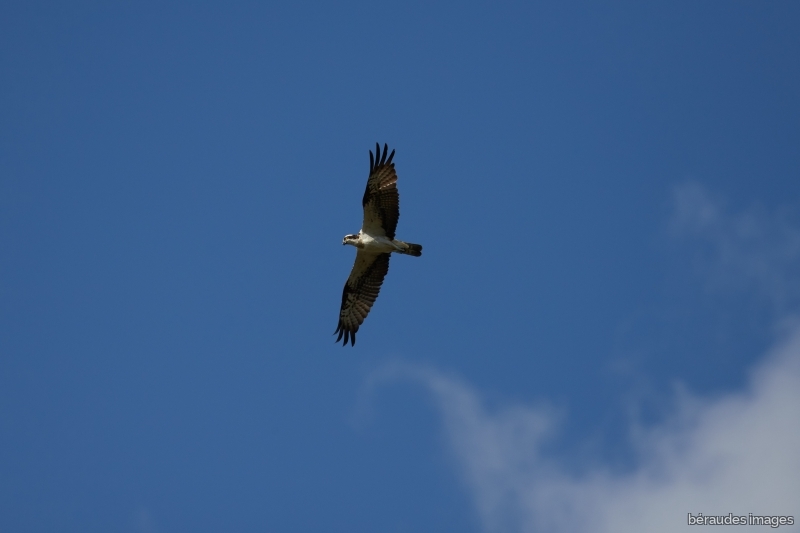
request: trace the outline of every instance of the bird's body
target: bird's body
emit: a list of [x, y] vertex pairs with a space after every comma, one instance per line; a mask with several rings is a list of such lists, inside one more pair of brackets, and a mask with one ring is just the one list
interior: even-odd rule
[[344, 244], [349, 244], [354, 246], [368, 254], [375, 254], [396, 252], [401, 253], [408, 253], [408, 244], [398, 240], [388, 238], [384, 235], [373, 235], [362, 230], [352, 239], [348, 239], [351, 235], [346, 236]]
[[375, 158], [370, 150], [370, 172], [365, 193], [362, 202], [364, 213], [362, 227], [358, 234], [349, 234], [344, 237], [343, 244], [348, 244], [357, 248], [356, 260], [343, 291], [339, 320], [336, 331], [338, 335], [337, 342], [344, 339], [343, 345], [355, 345], [355, 335], [369, 312], [378, 294], [388, 269], [390, 256], [392, 252], [420, 257], [423, 246], [394, 239], [397, 222], [399, 218], [399, 196], [396, 186], [397, 176], [392, 162], [394, 151], [387, 158], [388, 148], [385, 144], [383, 154], [377, 144]]

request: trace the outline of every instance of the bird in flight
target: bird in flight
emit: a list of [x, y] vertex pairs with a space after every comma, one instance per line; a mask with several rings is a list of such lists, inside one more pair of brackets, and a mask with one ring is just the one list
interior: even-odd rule
[[379, 144], [376, 143], [376, 154], [370, 153], [370, 172], [362, 202], [364, 215], [360, 233], [346, 235], [343, 240], [343, 245], [349, 244], [357, 248], [355, 263], [344, 287], [338, 325], [334, 334], [338, 333], [337, 343], [344, 338], [343, 346], [355, 344], [356, 333], [366, 317], [378, 295], [385, 276], [388, 272], [390, 255], [394, 252], [419, 257], [422, 252], [422, 245], [395, 240], [395, 232], [399, 217], [399, 194], [396, 187], [397, 175], [392, 160], [395, 153], [394, 149], [387, 157], [388, 147], [385, 143], [382, 154]]

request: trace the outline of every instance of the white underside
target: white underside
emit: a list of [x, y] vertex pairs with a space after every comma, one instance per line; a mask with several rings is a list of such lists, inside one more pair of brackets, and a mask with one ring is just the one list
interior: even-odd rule
[[362, 231], [359, 234], [360, 241], [363, 246], [363, 250], [369, 253], [384, 253], [398, 251], [402, 249], [399, 245], [394, 244], [394, 242], [385, 236], [381, 236], [371, 235]]

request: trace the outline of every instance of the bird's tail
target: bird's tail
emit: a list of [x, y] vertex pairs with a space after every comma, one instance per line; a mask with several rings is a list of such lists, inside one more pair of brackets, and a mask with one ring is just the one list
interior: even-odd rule
[[418, 244], [408, 243], [401, 241], [396, 241], [394, 242], [401, 247], [400, 253], [418, 257], [422, 255], [422, 246]]

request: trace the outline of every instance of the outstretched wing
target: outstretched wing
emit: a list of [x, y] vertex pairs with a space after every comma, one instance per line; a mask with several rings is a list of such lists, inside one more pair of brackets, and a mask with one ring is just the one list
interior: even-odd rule
[[372, 235], [384, 235], [390, 239], [394, 239], [399, 216], [399, 194], [396, 187], [397, 175], [392, 161], [395, 151], [390, 152], [387, 159], [388, 147], [385, 143], [382, 154], [379, 145], [376, 142], [376, 156], [370, 150], [370, 173], [362, 202], [364, 213], [362, 229]]
[[368, 254], [360, 250], [356, 254], [356, 261], [343, 290], [341, 310], [338, 325], [334, 334], [338, 333], [337, 343], [344, 337], [343, 347], [349, 342], [354, 345], [357, 331], [370, 311], [372, 306], [378, 295], [389, 266], [390, 253], [374, 254]]

